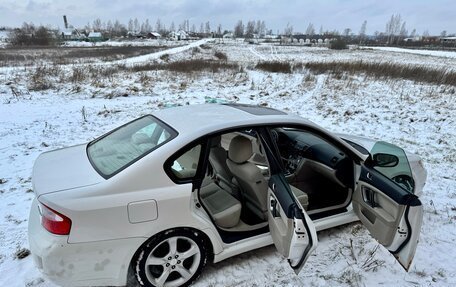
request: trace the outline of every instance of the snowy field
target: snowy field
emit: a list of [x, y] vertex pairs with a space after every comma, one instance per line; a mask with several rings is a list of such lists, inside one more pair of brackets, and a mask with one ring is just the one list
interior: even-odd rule
[[[216, 72], [179, 73], [165, 70], [134, 72], [125, 70], [102, 78], [71, 82], [66, 76], [76, 71], [72, 65], [59, 67], [59, 74], [47, 77], [47, 88], [38, 90], [31, 83], [36, 75], [31, 68], [0, 68], [0, 286], [54, 286], [34, 268], [31, 256], [17, 259], [18, 251], [27, 247], [27, 221], [33, 193], [30, 176], [34, 160], [42, 152], [62, 147], [86, 142], [129, 120], [168, 106], [203, 103], [215, 100], [266, 105], [303, 116], [332, 131], [365, 136], [389, 141], [421, 156], [428, 171], [428, 180], [422, 196], [425, 211], [420, 243], [410, 272], [406, 273], [388, 252], [369, 236], [366, 230], [358, 223], [319, 232], [319, 244], [316, 251], [309, 259], [300, 275], [296, 276], [287, 263], [271, 246], [247, 253], [207, 267], [194, 286], [456, 286], [456, 132], [456, 87], [419, 83], [397, 79], [377, 79], [359, 75], [346, 75], [339, 77], [329, 74], [314, 74], [305, 70], [287, 74], [271, 73], [253, 69], [253, 64], [258, 60], [305, 61], [389, 61], [399, 63], [456, 69], [456, 58], [437, 55], [419, 55], [394, 51], [364, 50], [332, 51], [324, 48], [286, 47], [266, 45], [247, 45], [240, 43], [206, 43], [203, 49], [195, 43], [169, 51], [169, 61], [199, 58], [212, 59], [215, 51], [225, 52], [229, 61], [238, 63], [242, 68]], [[144, 61], [163, 62], [164, 51], [127, 60], [129, 64]], [[111, 62], [103, 66], [117, 65]]]

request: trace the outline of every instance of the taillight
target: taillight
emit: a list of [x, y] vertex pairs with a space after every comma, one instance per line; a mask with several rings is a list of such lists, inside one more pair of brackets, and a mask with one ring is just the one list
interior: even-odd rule
[[44, 228], [48, 231], [54, 234], [61, 235], [67, 235], [70, 233], [71, 225], [71, 220], [64, 215], [56, 211], [41, 203], [39, 205], [41, 216], [41, 223]]

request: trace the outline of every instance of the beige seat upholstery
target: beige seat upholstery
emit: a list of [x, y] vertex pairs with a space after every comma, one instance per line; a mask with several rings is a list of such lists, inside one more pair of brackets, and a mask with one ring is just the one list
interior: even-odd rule
[[233, 192], [235, 192], [235, 187], [233, 183], [233, 176], [230, 171], [227, 165], [227, 152], [221, 145], [221, 136], [218, 136], [211, 139], [211, 146], [209, 155], [209, 159], [210, 163], [214, 170], [216, 177], [220, 182], [219, 183], [223, 188], [231, 190]]
[[252, 157], [253, 154], [251, 141], [247, 138], [243, 136], [236, 136], [231, 140], [228, 153], [227, 165], [237, 182], [240, 188], [242, 196], [245, 202], [246, 207], [261, 219], [266, 220], [267, 218], [267, 195], [268, 185], [260, 169], [254, 164], [247, 161]]
[[293, 193], [296, 197], [304, 209], [305, 210], [309, 209], [308, 208], [309, 203], [308, 199], [308, 195], [304, 192], [297, 188], [291, 185], [290, 186], [290, 187]]
[[202, 198], [204, 204], [217, 225], [224, 228], [230, 228], [235, 226], [239, 223], [241, 212], [241, 203], [235, 198], [226, 191], [220, 188], [216, 189], [218, 187], [215, 185], [214, 189], [210, 189], [206, 189]]

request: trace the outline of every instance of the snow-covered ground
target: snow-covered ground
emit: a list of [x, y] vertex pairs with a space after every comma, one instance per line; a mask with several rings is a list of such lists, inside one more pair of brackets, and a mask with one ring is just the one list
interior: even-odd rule
[[[373, 80], [360, 75], [337, 78], [327, 74], [315, 75], [306, 71], [290, 74], [278, 74], [246, 69], [187, 74], [164, 71], [152, 71], [137, 73], [119, 73], [108, 78], [82, 83], [55, 82], [52, 89], [30, 92], [28, 83], [29, 69], [0, 69], [0, 286], [54, 286], [34, 268], [31, 257], [17, 259], [15, 255], [18, 249], [27, 248], [27, 220], [33, 194], [30, 175], [34, 160], [41, 152], [88, 141], [125, 122], [169, 105], [203, 103], [213, 97], [220, 100], [256, 104], [264, 104], [306, 117], [332, 131], [366, 136], [392, 142], [420, 155], [424, 160], [429, 174], [422, 199], [425, 211], [421, 239], [411, 271], [407, 274], [388, 252], [377, 244], [359, 223], [319, 232], [319, 244], [315, 254], [311, 256], [300, 275], [296, 276], [287, 263], [271, 246], [247, 253], [207, 267], [194, 286], [451, 286], [456, 284], [456, 169], [456, 87], [438, 86], [401, 80]], [[201, 49], [198, 55], [204, 57], [216, 50], [226, 52], [229, 60], [247, 65], [260, 59], [312, 61], [343, 60], [392, 61], [403, 63], [456, 68], [456, 59], [372, 50], [334, 51], [318, 48], [213, 43], [211, 50]], [[170, 56], [170, 61], [195, 57], [195, 51], [182, 49]], [[156, 59], [157, 55], [148, 55], [147, 60]]]
[[431, 50], [411, 49], [402, 48], [390, 47], [361, 47], [361, 49], [371, 49], [376, 50], [393, 52], [402, 53], [408, 53], [421, 55], [436, 56], [441, 57], [456, 58], [456, 51], [443, 51]]

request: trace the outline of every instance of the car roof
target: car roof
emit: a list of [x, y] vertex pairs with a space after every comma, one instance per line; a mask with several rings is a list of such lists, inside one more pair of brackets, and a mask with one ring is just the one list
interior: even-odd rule
[[359, 152], [349, 144], [333, 134], [314, 123], [304, 118], [281, 111], [266, 107], [237, 104], [202, 104], [198, 105], [189, 105], [163, 109], [155, 112], [152, 114], [178, 132], [178, 136], [181, 140], [174, 143], [179, 146], [188, 143], [202, 136], [224, 130], [245, 126], [272, 124], [302, 124], [330, 135], [342, 145], [349, 149], [360, 159], [365, 160], [366, 156]]
[[207, 133], [239, 126], [269, 123], [304, 123], [315, 126], [315, 124], [300, 117], [281, 111], [267, 107], [238, 104], [202, 104], [200, 105], [189, 105], [163, 109], [153, 113], [154, 115], [177, 131], [179, 134], [196, 133], [202, 132]]

